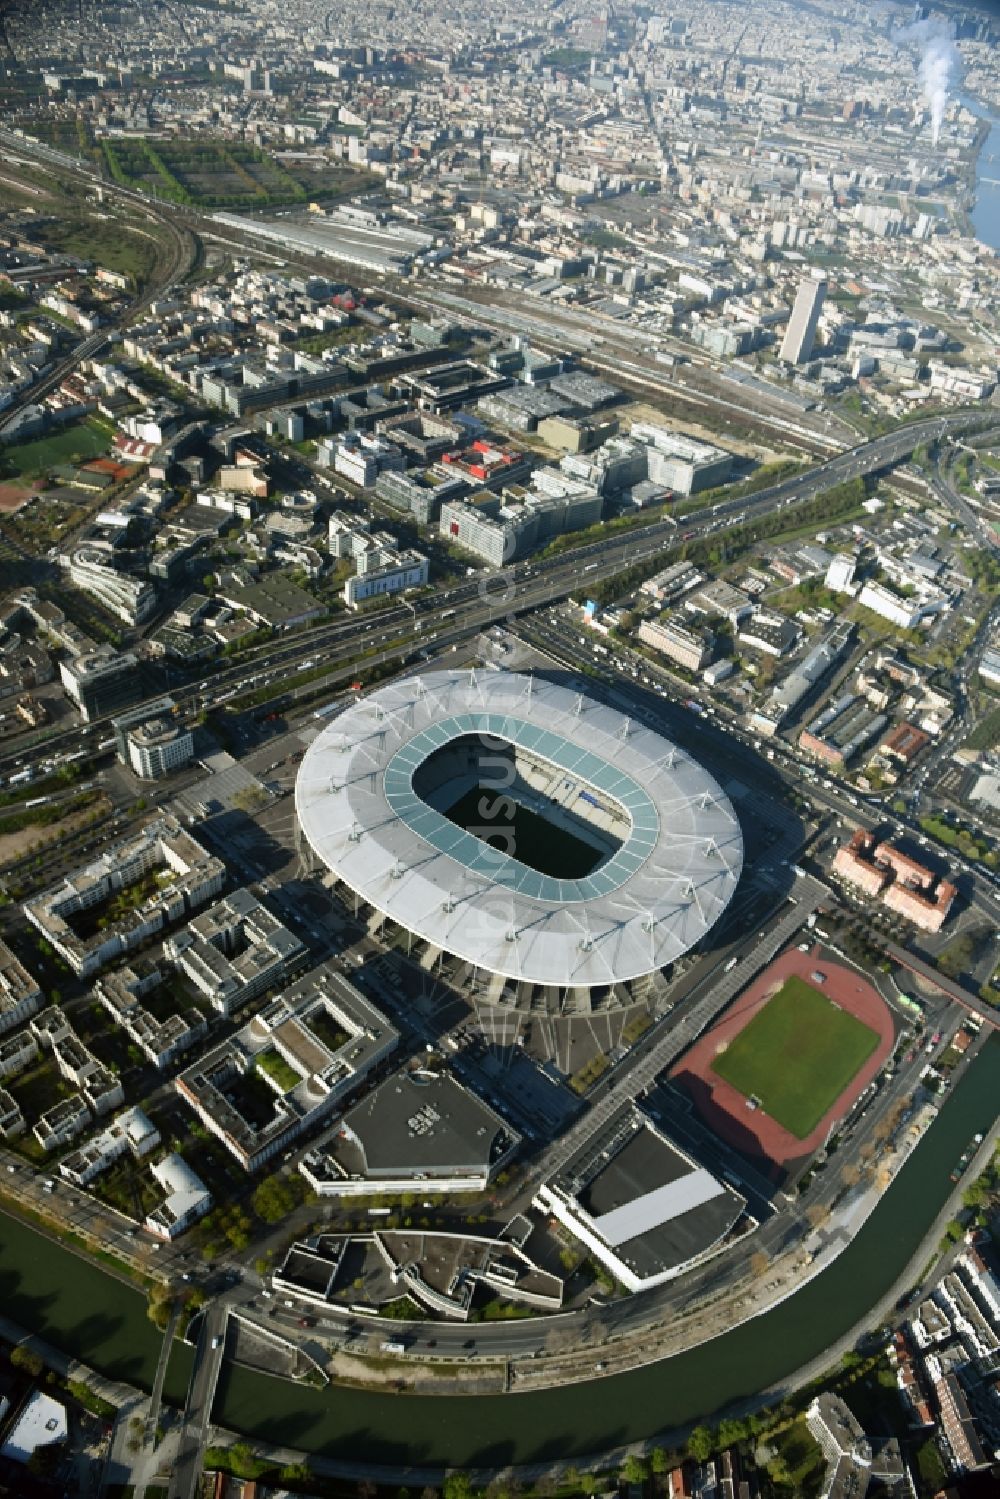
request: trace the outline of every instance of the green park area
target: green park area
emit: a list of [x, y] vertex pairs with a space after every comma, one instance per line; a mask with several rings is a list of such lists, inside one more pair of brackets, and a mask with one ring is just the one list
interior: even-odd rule
[[839, 1007], [807, 982], [793, 975], [712, 1063], [712, 1070], [748, 1098], [755, 1098], [770, 1117], [801, 1140], [810, 1134], [879, 1043], [877, 1033]]
[[183, 206], [254, 207], [307, 202], [309, 195], [303, 185], [277, 161], [258, 148], [246, 144], [207, 140], [151, 140], [133, 138], [102, 141], [107, 168], [114, 180], [125, 186], [154, 193], [157, 197]]
[[52, 468], [62, 465], [78, 465], [105, 454], [109, 446], [109, 434], [107, 428], [85, 419], [33, 440], [0, 448], [0, 478], [44, 477]]

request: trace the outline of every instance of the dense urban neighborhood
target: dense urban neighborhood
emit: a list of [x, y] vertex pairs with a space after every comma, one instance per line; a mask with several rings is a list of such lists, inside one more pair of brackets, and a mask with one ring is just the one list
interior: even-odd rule
[[1000, 21], [991, 6], [813, 3], [433, 8], [232, 0], [5, 0], [0, 17], [0, 1492], [15, 1499], [246, 1499], [283, 1494], [378, 1499], [845, 1499], [993, 1495], [1000, 1481]]

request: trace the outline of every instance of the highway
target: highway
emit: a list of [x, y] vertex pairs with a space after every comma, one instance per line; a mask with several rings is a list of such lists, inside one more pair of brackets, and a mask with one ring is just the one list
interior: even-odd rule
[[[661, 520], [493, 575], [482, 574], [373, 615], [346, 617], [279, 638], [171, 692], [184, 712], [216, 707], [263, 688], [288, 683], [277, 704], [343, 688], [358, 672], [377, 664], [411, 661], [424, 651], [442, 652], [495, 622], [537, 610], [645, 561], [668, 558], [679, 541], [702, 537], [761, 516], [804, 505], [835, 485], [891, 468], [909, 457], [916, 447], [965, 431], [984, 420], [979, 412], [955, 412], [913, 423], [838, 453], [803, 473], [750, 496], [725, 500], [676, 522]], [[518, 1359], [543, 1353], [553, 1328], [563, 1326], [595, 1344], [613, 1333], [640, 1334], [712, 1297], [721, 1301], [747, 1282], [746, 1258], [738, 1253], [693, 1272], [681, 1284], [561, 1319], [465, 1326], [380, 1322], [368, 1332], [353, 1318], [324, 1317], [322, 1330], [371, 1353], [394, 1329], [408, 1343], [407, 1357]], [[788, 940], [826, 893], [818, 880], [800, 881], [798, 907], [780, 905], [749, 951], [727, 976], [722, 958], [709, 962], [672, 1011], [626, 1057], [609, 1080], [595, 1091], [593, 1107], [539, 1158], [532, 1175], [551, 1175], [627, 1098], [641, 1093], [709, 1023], [728, 1000]], [[294, 1336], [299, 1311], [258, 1304], [259, 1287], [249, 1278], [211, 1301], [204, 1319], [187, 1400], [184, 1437], [170, 1487], [170, 1499], [192, 1495], [210, 1425], [212, 1398], [223, 1354], [228, 1308], [241, 1307]], [[113, 1215], [62, 1183], [53, 1198], [43, 1196], [42, 1179], [21, 1164], [16, 1189], [92, 1237], [107, 1233]], [[109, 717], [34, 737], [29, 751], [20, 745], [0, 753], [0, 771], [83, 746], [93, 750], [108, 736]], [[862, 826], [886, 825], [913, 834], [914, 818], [889, 813], [881, 803], [860, 803], [839, 786], [811, 783], [807, 793], [819, 807]], [[803, 1233], [803, 1227], [778, 1214], [761, 1227], [754, 1244], [775, 1256]], [[982, 871], [964, 862], [976, 908], [997, 920], [997, 895]], [[159, 1251], [118, 1222], [111, 1241], [118, 1252], [146, 1262]], [[0, 129], [0, 140], [52, 160], [64, 170], [81, 171], [73, 159]], [[104, 332], [83, 343], [43, 378], [55, 383], [105, 341]], [[906, 1065], [875, 1110], [886, 1110], [890, 1096], [913, 1084], [923, 1056]], [[178, 259], [161, 283], [132, 306], [129, 317], [174, 283], [182, 262]], [[176, 1277], [184, 1261], [175, 1249], [166, 1246], [156, 1267]], [[328, 670], [318, 682], [296, 683], [295, 675], [312, 659]], [[799, 768], [786, 748], [775, 767], [793, 781]], [[102, 183], [105, 193], [150, 205], [146, 198]], [[628, 362], [602, 353], [603, 367], [624, 373]], [[959, 496], [941, 482], [938, 497], [958, 509]], [[816, 1205], [834, 1192], [833, 1180], [816, 1188]], [[655, 384], [648, 369], [632, 364], [631, 375]], [[579, 657], [566, 645], [565, 665], [579, 668]], [[37, 385], [26, 397], [35, 400], [44, 387]], [[0, 1153], [0, 1163], [18, 1160]]]
[[[838, 483], [884, 470], [908, 457], [915, 448], [948, 433], [963, 431], [982, 420], [978, 413], [958, 412], [911, 424], [833, 457], [804, 473], [743, 498], [727, 500], [684, 518], [681, 531], [673, 520], [658, 520], [549, 557], [525, 562], [498, 573], [484, 573], [374, 615], [356, 616], [298, 631], [284, 641], [279, 637], [209, 676], [204, 687], [190, 683], [171, 691], [181, 708], [211, 707], [236, 694], [257, 690], [281, 678], [293, 678], [295, 665], [322, 653], [331, 670], [325, 685], [332, 691], [350, 681], [362, 669], [394, 658], [405, 659], [429, 647], [438, 649], [500, 619], [514, 616], [570, 595], [638, 563], [663, 555], [664, 563], [677, 541], [705, 536], [750, 519], [805, 504]], [[14, 766], [82, 747], [93, 750], [107, 735], [112, 714], [88, 724], [21, 737], [19, 744], [0, 750], [0, 775]], [[443, 612], [454, 609], [455, 623], [444, 625]], [[376, 652], [363, 660], [360, 651]]]

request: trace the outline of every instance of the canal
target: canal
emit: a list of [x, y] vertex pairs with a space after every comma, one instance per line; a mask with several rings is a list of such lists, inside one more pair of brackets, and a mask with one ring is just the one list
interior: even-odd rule
[[492, 1466], [581, 1457], [711, 1415], [723, 1407], [783, 1381], [830, 1346], [893, 1286], [951, 1190], [950, 1171], [973, 1135], [988, 1128], [996, 1116], [1000, 1085], [1000, 1038], [993, 1038], [976, 1058], [871, 1218], [838, 1260], [817, 1279], [769, 1313], [697, 1349], [630, 1373], [559, 1389], [498, 1397], [425, 1397], [390, 1395], [340, 1388], [315, 1393], [236, 1367], [227, 1368], [216, 1405], [216, 1420], [253, 1436], [335, 1458], [387, 1464]]
[[979, 153], [976, 164], [976, 201], [970, 215], [977, 238], [995, 250], [1000, 251], [1000, 116], [978, 100], [966, 95], [959, 95], [961, 103], [980, 120], [987, 121], [991, 127]]
[[[146, 1299], [140, 1292], [14, 1218], [0, 1212], [0, 1312], [76, 1358], [97, 1368], [108, 1377], [151, 1388], [162, 1338], [146, 1314]], [[191, 1365], [191, 1350], [179, 1343], [172, 1352], [165, 1388], [166, 1398], [183, 1402]]]
[[[699, 1348], [631, 1373], [555, 1390], [502, 1397], [417, 1397], [338, 1388], [315, 1392], [251, 1370], [226, 1367], [214, 1416], [223, 1424], [254, 1437], [349, 1461], [420, 1465], [490, 1465], [579, 1457], [708, 1416], [726, 1405], [781, 1382], [836, 1341], [892, 1286], [949, 1193], [949, 1173], [972, 1136], [993, 1122], [1000, 1093], [1000, 1038], [993, 1038], [971, 1065], [878, 1209], [842, 1256], [819, 1278], [773, 1311]], [[0, 1307], [7, 1316], [111, 1376], [149, 1387], [160, 1344], [159, 1334], [146, 1317], [143, 1296], [17, 1221], [0, 1213]], [[190, 1350], [176, 1346], [166, 1381], [168, 1399], [182, 1401], [190, 1366]]]

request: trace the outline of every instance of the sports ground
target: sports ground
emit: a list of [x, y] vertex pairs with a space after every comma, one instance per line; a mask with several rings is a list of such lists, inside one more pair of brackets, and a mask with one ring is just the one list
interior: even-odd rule
[[817, 947], [810, 952], [785, 951], [734, 999], [715, 1026], [696, 1041], [670, 1072], [673, 1082], [689, 1096], [697, 1112], [715, 1134], [777, 1180], [796, 1163], [815, 1153], [879, 1072], [892, 1051], [895, 1032], [892, 1011], [872, 984], [854, 969], [827, 959]]
[[792, 975], [726, 1048], [716, 1056], [711, 1069], [749, 1099], [754, 1099], [777, 1123], [801, 1140], [809, 1135], [878, 1044], [878, 1034], [800, 977]]

